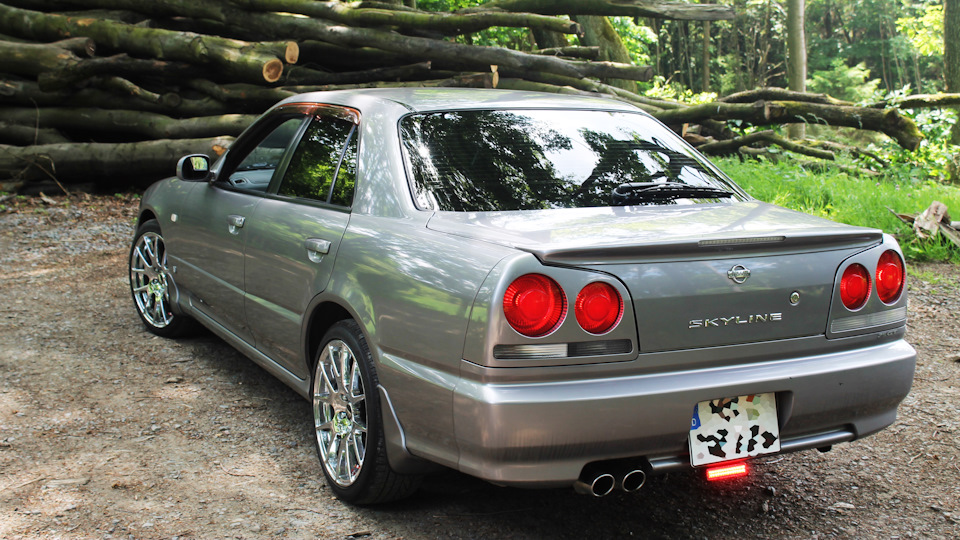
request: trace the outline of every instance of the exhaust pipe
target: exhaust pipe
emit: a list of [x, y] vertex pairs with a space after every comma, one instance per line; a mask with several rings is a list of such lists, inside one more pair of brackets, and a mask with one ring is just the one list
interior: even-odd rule
[[578, 494], [589, 495], [595, 497], [602, 497], [611, 493], [616, 486], [617, 482], [613, 475], [604, 471], [598, 467], [588, 465], [584, 469], [579, 478], [574, 484], [574, 489]]
[[632, 469], [625, 472], [618, 482], [618, 487], [624, 491], [630, 493], [638, 491], [645, 483], [646, 476], [643, 470], [639, 469]]

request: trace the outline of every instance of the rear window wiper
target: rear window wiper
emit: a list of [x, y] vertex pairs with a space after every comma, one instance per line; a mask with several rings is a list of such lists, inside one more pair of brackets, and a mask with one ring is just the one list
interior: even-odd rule
[[626, 205], [645, 202], [686, 198], [726, 198], [733, 197], [735, 193], [722, 189], [704, 186], [697, 186], [676, 182], [635, 182], [622, 184], [611, 191], [611, 205]]

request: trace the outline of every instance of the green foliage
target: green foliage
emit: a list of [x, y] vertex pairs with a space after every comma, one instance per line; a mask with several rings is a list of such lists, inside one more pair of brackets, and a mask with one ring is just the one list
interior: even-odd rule
[[913, 46], [923, 56], [942, 56], [944, 52], [944, 31], [943, 5], [929, 5], [924, 8], [924, 14], [920, 17], [905, 17], [897, 20], [897, 29], [908, 38]]
[[807, 82], [807, 90], [811, 92], [824, 93], [836, 98], [854, 102], [860, 102], [872, 97], [876, 92], [881, 81], [877, 79], [868, 80], [871, 74], [866, 68], [866, 64], [862, 62], [852, 67], [847, 66], [843, 58], [836, 58], [832, 61], [830, 69], [812, 72]]
[[680, 101], [691, 105], [714, 102], [718, 96], [713, 92], [702, 92], [698, 93], [686, 88], [680, 83], [676, 81], [668, 82], [661, 76], [655, 76], [651, 86], [642, 93], [646, 96], [661, 99], [666, 99]]
[[[913, 152], [907, 151], [888, 138], [871, 145], [867, 149], [879, 155], [891, 165], [885, 173], [891, 177], [942, 182], [955, 181], [958, 151], [957, 146], [950, 144], [950, 130], [958, 120], [957, 111], [953, 109], [920, 109], [916, 110], [902, 109], [900, 113], [911, 119], [917, 124], [924, 136], [919, 148]], [[906, 94], [908, 89], [886, 95], [886, 99], [892, 99]]]
[[631, 57], [632, 62], [637, 65], [647, 65], [651, 63], [650, 52], [650, 45], [656, 42], [657, 37], [651, 28], [645, 26], [636, 24], [633, 18], [629, 17], [609, 17], [609, 19]]
[[921, 178], [890, 176], [880, 180], [869, 177], [857, 177], [832, 170], [822, 173], [814, 172], [787, 160], [776, 164], [764, 162], [741, 162], [734, 157], [716, 160], [721, 169], [756, 198], [782, 206], [847, 224], [877, 228], [897, 236], [907, 258], [915, 260], [932, 260], [960, 262], [960, 250], [945, 240], [939, 238], [923, 241], [917, 239], [910, 227], [895, 217], [888, 209], [903, 213], [920, 213], [936, 199], [960, 214], [960, 189]]
[[[474, 45], [503, 47], [518, 50], [530, 50], [534, 47], [528, 30], [524, 28], [494, 27], [471, 34], [456, 36], [455, 41]], [[469, 7], [475, 7], [483, 2], [477, 0], [418, 0], [417, 9], [436, 12], [450, 12]]]

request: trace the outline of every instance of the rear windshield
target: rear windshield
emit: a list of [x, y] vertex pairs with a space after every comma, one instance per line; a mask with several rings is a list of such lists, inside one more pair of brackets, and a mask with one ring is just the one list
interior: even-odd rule
[[744, 200], [743, 194], [664, 126], [644, 115], [634, 113], [573, 110], [472, 110], [413, 114], [403, 118], [400, 125], [404, 154], [419, 208], [461, 212], [589, 207], [619, 205], [679, 204]]

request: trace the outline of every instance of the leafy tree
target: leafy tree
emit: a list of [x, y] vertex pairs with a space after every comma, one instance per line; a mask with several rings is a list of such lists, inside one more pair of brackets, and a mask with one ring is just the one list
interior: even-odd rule
[[[787, 0], [788, 60], [788, 74], [789, 90], [800, 92], [806, 91], [807, 59], [804, 20], [805, 0]], [[789, 136], [796, 139], [805, 138], [804, 124], [791, 124], [788, 129]]]
[[[960, 0], [944, 0], [944, 33], [944, 53], [946, 88], [948, 92], [960, 92]], [[955, 144], [960, 144], [960, 128], [956, 123], [952, 131], [951, 141]]]

